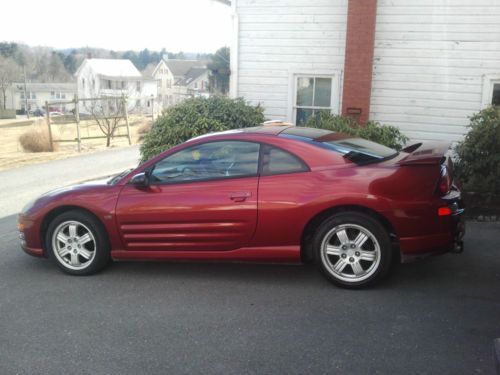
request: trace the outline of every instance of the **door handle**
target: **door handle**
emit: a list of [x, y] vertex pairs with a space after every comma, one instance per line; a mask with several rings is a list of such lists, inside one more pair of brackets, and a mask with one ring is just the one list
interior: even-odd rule
[[236, 192], [230, 194], [230, 199], [235, 202], [240, 202], [244, 201], [248, 198], [251, 197], [251, 192]]

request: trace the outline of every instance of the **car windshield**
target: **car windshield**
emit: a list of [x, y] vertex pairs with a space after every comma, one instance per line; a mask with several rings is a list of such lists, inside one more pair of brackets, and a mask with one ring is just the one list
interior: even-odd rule
[[344, 158], [359, 164], [375, 162], [389, 159], [398, 155], [398, 151], [380, 144], [361, 138], [355, 137], [341, 133], [337, 133], [322, 129], [302, 128], [289, 128], [280, 135], [287, 137], [298, 139], [317, 146], [342, 154]]

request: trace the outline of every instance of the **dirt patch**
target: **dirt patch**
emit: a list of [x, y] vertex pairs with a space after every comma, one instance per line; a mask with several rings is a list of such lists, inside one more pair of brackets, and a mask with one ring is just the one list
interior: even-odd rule
[[[31, 131], [44, 132], [47, 128], [46, 121], [42, 118], [30, 120], [9, 120], [10, 122], [2, 120], [0, 124], [0, 137], [1, 141], [0, 152], [0, 170], [10, 169], [30, 164], [65, 158], [79, 154], [76, 140], [77, 136], [76, 123], [69, 122], [52, 125], [53, 139], [66, 142], [58, 142], [58, 151], [52, 152], [36, 152], [38, 153], [25, 152], [19, 142], [19, 137], [26, 132]], [[151, 118], [136, 116], [131, 116], [129, 121], [131, 134], [132, 144], [136, 144], [139, 138], [138, 129], [151, 122]], [[81, 149], [81, 153], [87, 153], [96, 151], [106, 149], [106, 138], [100, 139], [90, 139], [82, 140]], [[98, 126], [94, 121], [82, 121], [80, 128], [81, 137], [95, 137], [103, 135]], [[129, 146], [128, 140], [126, 136], [126, 127], [123, 123], [117, 130], [115, 135], [120, 137], [113, 138], [111, 142], [111, 148], [124, 147]]]

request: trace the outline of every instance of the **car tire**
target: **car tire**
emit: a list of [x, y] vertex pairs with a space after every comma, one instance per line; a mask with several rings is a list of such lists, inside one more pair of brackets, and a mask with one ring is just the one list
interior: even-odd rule
[[110, 252], [110, 246], [107, 234], [102, 224], [92, 215], [84, 211], [78, 210], [72, 210], [63, 213], [54, 218], [49, 224], [45, 241], [49, 256], [64, 272], [74, 275], [88, 275], [93, 274], [103, 269], [111, 261]]
[[374, 218], [367, 214], [355, 212], [341, 212], [331, 216], [320, 224], [313, 238], [313, 246], [315, 259], [324, 276], [336, 285], [346, 288], [360, 288], [370, 286], [381, 280], [389, 271], [392, 261], [392, 245], [389, 234], [383, 225]]

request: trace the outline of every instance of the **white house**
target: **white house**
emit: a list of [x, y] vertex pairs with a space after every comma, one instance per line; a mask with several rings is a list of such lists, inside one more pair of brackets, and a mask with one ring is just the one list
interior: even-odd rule
[[231, 96], [244, 98], [255, 104], [262, 104], [269, 119], [279, 119], [301, 124], [319, 109], [327, 109], [334, 113], [357, 117], [362, 122], [370, 119], [397, 126], [413, 140], [436, 140], [459, 141], [466, 132], [470, 115], [491, 103], [500, 104], [500, 1], [496, 0], [381, 0], [283, 0], [272, 2], [265, 0], [231, 0], [234, 27], [231, 49]]
[[18, 82], [12, 84], [7, 93], [7, 109], [13, 109], [25, 112], [26, 106], [29, 112], [38, 109], [43, 109], [46, 101], [51, 103], [50, 110], [65, 112], [74, 109], [71, 105], [61, 103], [72, 100], [76, 94], [76, 83], [26, 83], [26, 96], [25, 91], [24, 83]]
[[[77, 90], [79, 98], [90, 98], [116, 96], [116, 97], [124, 95], [128, 98], [128, 104], [131, 109], [142, 110], [149, 108], [153, 105], [153, 101], [157, 96], [157, 85], [155, 80], [143, 78], [139, 71], [130, 60], [122, 59], [85, 59], [77, 70], [75, 74], [77, 81]], [[85, 106], [82, 102], [80, 106], [80, 111], [86, 112]]]
[[157, 82], [158, 86], [158, 99], [162, 104], [164, 108], [176, 104], [189, 97], [208, 94], [209, 87], [208, 82], [209, 82], [208, 71], [205, 61], [195, 60], [187, 60], [169, 59], [164, 57], [158, 64], [152, 75]]

